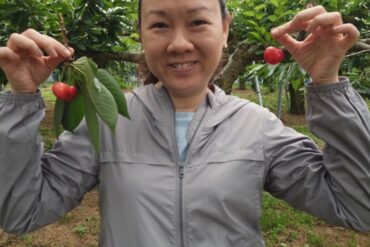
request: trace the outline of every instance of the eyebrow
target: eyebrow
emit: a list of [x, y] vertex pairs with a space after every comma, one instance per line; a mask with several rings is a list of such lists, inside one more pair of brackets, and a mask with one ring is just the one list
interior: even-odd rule
[[[186, 11], [187, 14], [193, 14], [199, 12], [206, 11], [211, 12], [211, 11], [208, 7], [204, 6], [200, 6], [198, 7], [190, 8], [187, 10]], [[167, 13], [165, 11], [161, 10], [150, 10], [147, 15], [152, 15], [167, 16]]]

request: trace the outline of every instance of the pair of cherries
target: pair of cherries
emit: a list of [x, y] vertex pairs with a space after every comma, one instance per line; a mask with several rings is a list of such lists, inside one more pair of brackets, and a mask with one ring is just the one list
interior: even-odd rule
[[74, 86], [69, 85], [63, 82], [57, 82], [53, 84], [52, 88], [51, 88], [54, 95], [60, 100], [70, 102], [77, 96], [78, 91], [76, 87]]

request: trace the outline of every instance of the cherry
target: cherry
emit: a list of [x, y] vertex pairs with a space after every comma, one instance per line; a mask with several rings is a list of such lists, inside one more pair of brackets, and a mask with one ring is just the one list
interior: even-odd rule
[[283, 51], [281, 49], [273, 47], [267, 47], [264, 52], [264, 60], [268, 63], [272, 65], [278, 64], [279, 63], [283, 60], [285, 56]]
[[74, 86], [68, 86], [68, 98], [65, 100], [69, 102], [73, 100], [76, 96], [78, 92], [77, 88]]
[[57, 82], [53, 84], [52, 89], [53, 94], [60, 100], [69, 102], [73, 100], [76, 97], [77, 93], [78, 92], [76, 87], [74, 86], [70, 86], [63, 82]]

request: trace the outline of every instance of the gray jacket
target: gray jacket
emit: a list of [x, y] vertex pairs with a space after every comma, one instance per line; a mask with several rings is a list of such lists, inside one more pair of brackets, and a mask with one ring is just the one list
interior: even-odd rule
[[64, 132], [49, 153], [44, 153], [38, 127], [44, 115], [44, 105], [40, 95], [21, 95], [1, 94], [0, 103], [0, 224], [6, 231], [16, 234], [23, 234], [54, 222], [80, 203], [85, 193], [98, 185], [100, 210], [102, 218], [101, 226], [100, 245], [107, 247], [255, 247], [264, 245], [260, 227], [262, 189], [288, 202], [296, 208], [306, 211], [331, 223], [363, 231], [370, 231], [370, 116], [367, 106], [346, 80], [334, 85], [308, 86], [308, 119], [311, 130], [328, 143], [323, 154], [310, 139], [283, 125], [275, 115], [251, 102], [227, 95], [217, 88], [208, 95], [195, 114], [188, 130], [189, 151], [185, 162], [179, 162], [175, 136], [173, 107], [165, 89], [152, 86], [141, 87], [127, 96], [131, 119], [120, 118], [115, 135], [102, 123], [101, 153], [95, 153], [89, 140], [85, 124], [81, 124], [74, 133]]

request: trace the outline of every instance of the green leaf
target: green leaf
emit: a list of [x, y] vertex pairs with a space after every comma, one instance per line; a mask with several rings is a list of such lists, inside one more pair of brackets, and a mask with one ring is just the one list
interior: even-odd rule
[[276, 22], [278, 19], [278, 17], [274, 15], [271, 15], [267, 18], [272, 22]]
[[265, 65], [261, 64], [257, 64], [259, 65], [255, 65], [249, 72], [248, 75], [251, 75], [255, 73], [264, 68]]
[[243, 14], [244, 15], [248, 17], [254, 17], [255, 16], [255, 12], [253, 11], [244, 11]]
[[270, 0], [271, 4], [272, 4], [276, 7], [279, 7], [279, 2], [276, 0]]
[[263, 38], [256, 32], [249, 32], [248, 35], [249, 38], [252, 39], [259, 41], [264, 42]]
[[115, 128], [118, 117], [118, 110], [113, 96], [107, 88], [95, 78], [96, 69], [95, 65], [91, 60], [86, 57], [82, 57], [75, 62], [73, 66], [78, 74], [79, 81], [79, 85], [84, 94], [84, 97], [88, 97], [93, 106], [95, 110], [101, 118], [114, 133]]
[[78, 93], [78, 94], [74, 100], [65, 104], [65, 107], [62, 122], [64, 129], [71, 131], [71, 132], [75, 130], [82, 120], [84, 115], [84, 110], [83, 97], [81, 93]]
[[86, 93], [87, 93], [87, 91], [83, 91], [83, 100], [85, 112], [86, 121], [91, 141], [97, 153], [101, 152], [100, 151], [100, 139], [99, 124], [97, 116], [97, 113], [90, 98]]
[[249, 24], [254, 27], [258, 27], [259, 26], [255, 21], [251, 20], [248, 20], [244, 21], [248, 24]]
[[301, 88], [303, 84], [303, 80], [295, 79], [297, 80], [291, 80], [290, 82], [295, 92], [296, 92]]
[[126, 99], [125, 96], [114, 77], [109, 74], [109, 72], [103, 69], [99, 69], [95, 75], [98, 80], [111, 92], [115, 100], [118, 110], [119, 114], [120, 114], [125, 117], [129, 118], [129, 113], [127, 107]]
[[264, 2], [263, 4], [258, 5], [255, 7], [255, 11], [256, 9], [257, 11], [265, 8], [266, 6], [266, 5]]
[[256, 16], [257, 20], [261, 20], [267, 15], [264, 13], [257, 13]]
[[62, 122], [64, 109], [65, 107], [65, 102], [60, 100], [56, 99], [54, 109], [54, 128], [56, 136], [57, 137], [59, 136], [61, 132], [61, 128], [60, 127]]
[[113, 96], [107, 88], [98, 80], [94, 77], [94, 83], [87, 84], [87, 88], [89, 96], [96, 111], [101, 118], [114, 133], [116, 124], [118, 117], [118, 110]]

